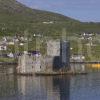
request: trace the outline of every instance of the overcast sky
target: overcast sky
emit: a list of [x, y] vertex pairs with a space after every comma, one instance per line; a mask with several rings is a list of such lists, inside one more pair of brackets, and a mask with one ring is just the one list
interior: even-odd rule
[[65, 15], [72, 18], [77, 19], [81, 21], [97, 21], [95, 22], [99, 21], [100, 23], [100, 0], [17, 0], [24, 4], [32, 8], [34, 8], [44, 10], [55, 12]]

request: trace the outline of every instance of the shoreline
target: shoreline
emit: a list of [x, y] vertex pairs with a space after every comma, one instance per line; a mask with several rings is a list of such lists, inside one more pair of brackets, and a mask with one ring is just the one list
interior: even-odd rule
[[0, 65], [17, 65], [19, 63], [15, 62], [0, 62]]
[[67, 72], [62, 71], [64, 72], [58, 72], [60, 71], [57, 72], [53, 71], [51, 72], [42, 72], [28, 73], [17, 73], [17, 75], [24, 76], [52, 76], [65, 75], [87, 75], [89, 73], [85, 72], [80, 72], [82, 71], [78, 72], [66, 71]]
[[[71, 60], [70, 64], [92, 64], [96, 63], [94, 64], [100, 63], [100, 61], [93, 61], [81, 62], [72, 62]], [[16, 62], [0, 62], [0, 64], [19, 64]]]

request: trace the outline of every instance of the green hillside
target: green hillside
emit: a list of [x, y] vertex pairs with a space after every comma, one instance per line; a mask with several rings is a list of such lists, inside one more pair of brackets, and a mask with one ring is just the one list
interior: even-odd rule
[[[76, 32], [77, 33], [86, 31], [93, 32], [99, 32], [100, 30], [99, 25], [100, 27], [100, 24], [94, 23], [83, 23], [77, 20], [75, 20], [71, 18], [64, 16], [60, 14], [44, 11], [33, 9], [29, 8], [24, 5], [20, 3], [15, 0], [0, 0], [0, 35], [14, 35], [14, 33], [18, 33], [23, 34], [24, 29], [25, 30], [28, 30], [31, 34], [34, 33], [41, 33], [47, 35], [57, 35], [61, 34], [63, 28], [67, 28], [65, 29], [70, 33]], [[47, 22], [51, 22], [53, 23], [46, 24], [44, 23]]]

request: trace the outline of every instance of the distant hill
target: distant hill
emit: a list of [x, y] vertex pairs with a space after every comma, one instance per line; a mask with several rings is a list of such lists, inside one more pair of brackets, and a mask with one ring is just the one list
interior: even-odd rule
[[67, 17], [63, 15], [46, 11], [38, 10], [29, 8], [15, 0], [0, 0], [0, 35], [13, 35], [14, 33], [18, 33], [23, 34], [24, 29], [25, 30], [27, 30], [31, 33], [41, 33], [49, 35], [57, 35], [61, 34], [63, 28], [66, 28], [67, 31], [71, 33], [73, 32], [77, 32], [77, 33], [86, 31], [93, 32], [100, 32], [99, 26], [100, 28], [100, 23], [83, 23], [77, 20]]

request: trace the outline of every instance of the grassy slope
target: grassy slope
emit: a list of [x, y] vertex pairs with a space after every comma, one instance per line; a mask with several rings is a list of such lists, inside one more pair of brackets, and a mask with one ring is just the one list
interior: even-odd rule
[[[33, 9], [31, 9], [23, 5], [15, 0], [0, 0], [0, 33], [1, 33], [0, 35], [6, 34], [9, 35], [9, 34], [11, 35], [17, 32], [18, 33], [23, 33], [23, 31], [27, 29], [31, 33], [43, 33], [47, 35], [57, 35], [61, 34], [63, 28], [66, 28], [67, 31], [71, 33], [74, 32], [92, 31], [94, 31], [99, 32], [100, 30], [99, 28], [100, 24], [92, 23], [93, 24], [87, 23], [83, 23], [81, 22], [70, 18], [62, 15], [50, 12], [44, 11]], [[43, 21], [53, 21], [54, 23], [55, 24], [50, 24], [46, 25], [41, 22], [45, 22]]]

